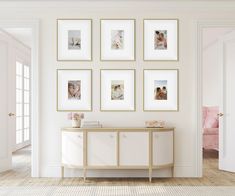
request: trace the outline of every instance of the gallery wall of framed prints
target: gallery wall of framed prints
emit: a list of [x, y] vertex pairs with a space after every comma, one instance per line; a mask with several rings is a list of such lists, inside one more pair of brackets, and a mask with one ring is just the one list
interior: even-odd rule
[[[178, 38], [179, 36], [178, 19], [142, 19], [143, 39], [138, 41], [143, 43], [143, 48], [136, 48], [136, 20], [134, 19], [100, 19], [99, 29], [93, 29], [91, 19], [57, 19], [57, 61], [92, 61], [92, 39], [100, 39], [99, 44], [100, 62], [96, 62], [96, 65], [90, 65], [97, 67], [101, 63], [107, 61], [109, 62], [107, 69], [103, 67], [97, 70], [101, 73], [95, 72], [96, 78], [99, 77], [100, 83], [96, 82], [94, 83], [96, 90], [99, 84], [100, 95], [95, 94], [94, 99], [100, 99], [100, 111], [117, 112], [136, 111], [136, 90], [142, 90], [136, 84], [136, 79], [141, 79], [143, 84], [142, 96], [143, 102], [143, 111], [148, 112], [179, 111], [179, 71], [173, 64], [172, 69], [164, 69], [164, 61], [170, 61], [174, 62], [179, 60], [179, 43]], [[57, 69], [57, 111], [92, 111], [92, 76], [92, 69], [81, 69], [85, 67], [77, 66], [77, 69]], [[156, 69], [145, 69], [145, 65], [140, 69], [137, 64], [120, 69], [116, 69], [112, 68], [112, 62], [118, 61], [122, 65], [122, 62], [136, 61], [136, 50], [143, 50], [142, 60], [144, 63], [148, 61], [158, 61], [162, 63], [161, 67], [157, 66]], [[137, 73], [144, 73], [141, 75], [136, 75], [136, 70], [140, 70]], [[100, 32], [100, 36], [96, 33], [91, 31]]]

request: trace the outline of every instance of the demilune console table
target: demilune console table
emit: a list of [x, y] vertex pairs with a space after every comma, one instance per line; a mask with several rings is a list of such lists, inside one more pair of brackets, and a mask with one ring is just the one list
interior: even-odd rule
[[174, 175], [174, 127], [156, 128], [112, 127], [107, 128], [62, 128], [62, 153], [61, 176], [64, 177], [64, 167], [83, 169], [84, 180], [86, 180], [86, 171], [92, 169], [146, 169], [149, 173], [149, 180], [151, 183], [152, 177], [152, 173], [153, 169], [172, 168], [172, 178]]

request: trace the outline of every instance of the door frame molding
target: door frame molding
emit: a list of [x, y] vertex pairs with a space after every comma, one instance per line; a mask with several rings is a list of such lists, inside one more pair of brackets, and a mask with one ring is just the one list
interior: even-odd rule
[[203, 85], [203, 79], [202, 75], [203, 73], [203, 62], [202, 64], [203, 56], [203, 44], [202, 46], [203, 37], [202, 33], [204, 28], [219, 28], [234, 27], [235, 29], [235, 20], [197, 20], [195, 26], [195, 30], [196, 34], [195, 39], [195, 44], [196, 48], [195, 53], [195, 79], [196, 77], [195, 92], [196, 97], [195, 104], [195, 111], [196, 127], [195, 125], [196, 130], [196, 134], [195, 141], [196, 145], [195, 154], [196, 155], [195, 174], [196, 177], [202, 177], [203, 175], [203, 158], [202, 147], [203, 143], [202, 120], [202, 115]]
[[32, 39], [31, 60], [31, 143], [32, 147], [31, 156], [31, 176], [34, 177], [40, 177], [39, 162], [40, 164], [39, 149], [39, 111], [40, 113], [39, 106], [39, 19], [30, 20], [24, 19], [20, 20], [0, 20], [0, 28], [28, 28], [32, 29]]

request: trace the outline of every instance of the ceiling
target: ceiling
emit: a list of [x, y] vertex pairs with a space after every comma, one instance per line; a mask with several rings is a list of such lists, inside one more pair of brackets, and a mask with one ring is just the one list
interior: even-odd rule
[[32, 46], [32, 30], [29, 28], [4, 28], [3, 30], [10, 34], [12, 36], [16, 39], [23, 43], [25, 45], [29, 47], [30, 49]]
[[0, 0], [0, 2], [8, 2], [12, 1], [16, 2], [19, 1], [17, 2], [32, 1], [30, 2], [38, 1], [36, 2], [42, 1], [46, 2], [46, 1], [50, 2], [51, 1], [51, 2], [56, 1], [62, 1], [66, 2], [71, 1], [87, 1], [85, 2], [92, 1], [109, 1], [113, 2], [118, 1], [116, 2], [123, 1], [127, 1], [125, 2], [132, 1], [144, 1], [142, 2], [147, 1], [163, 1], [161, 2], [171, 1], [178, 2], [176, 1], [183, 2], [181, 1], [190, 2], [190, 1], [193, 2], [220, 2], [231, 1], [235, 1], [235, 0], [4, 0]]

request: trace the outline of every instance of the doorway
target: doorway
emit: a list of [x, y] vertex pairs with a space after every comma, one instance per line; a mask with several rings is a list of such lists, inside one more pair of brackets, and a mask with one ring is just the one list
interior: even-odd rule
[[[197, 110], [197, 136], [196, 140], [197, 146], [197, 176], [202, 177], [206, 169], [213, 169], [218, 174], [225, 171], [234, 172], [235, 156], [234, 152], [232, 151], [234, 143], [231, 138], [234, 138], [234, 133], [229, 125], [234, 121], [234, 113], [229, 108], [233, 107], [232, 102], [228, 101], [233, 97], [234, 91], [230, 84], [234, 83], [232, 75], [235, 75], [235, 71], [232, 66], [235, 62], [235, 58], [233, 58], [235, 49], [235, 22], [207, 21], [201, 21], [197, 23], [197, 54], [196, 52], [197, 60], [196, 75], [197, 81], [196, 88], [197, 98], [196, 102]], [[205, 164], [207, 168], [202, 169]]]
[[235, 31], [235, 28], [222, 27], [218, 28], [213, 27], [203, 28], [202, 37], [203, 46], [202, 65], [202, 72], [203, 80], [202, 87], [203, 91], [202, 98], [202, 121], [203, 141], [203, 168], [209, 170], [217, 172], [219, 171], [219, 118], [220, 118], [219, 114], [222, 109], [220, 106], [220, 88], [219, 90], [220, 82], [220, 72], [219, 74], [220, 66], [220, 39], [225, 37], [233, 31]]
[[[1, 56], [4, 61], [1, 66], [4, 71], [3, 78], [1, 78], [1, 84], [6, 86], [3, 98], [1, 102], [1, 107], [4, 106], [1, 115], [4, 120], [0, 123], [0, 127], [4, 127], [3, 131], [0, 134], [3, 141], [0, 145], [0, 161], [1, 163], [0, 172], [16, 168], [16, 165], [23, 165], [29, 168], [29, 175], [33, 177], [39, 177], [39, 150], [38, 117], [38, 73], [38, 59], [39, 27], [39, 20], [25, 20], [19, 21], [7, 20], [5, 21], [0, 21], [0, 27], [2, 35], [4, 35], [5, 39], [1, 38], [1, 49], [5, 54]], [[25, 159], [21, 156], [25, 154]], [[30, 155], [32, 151], [32, 157]]]

